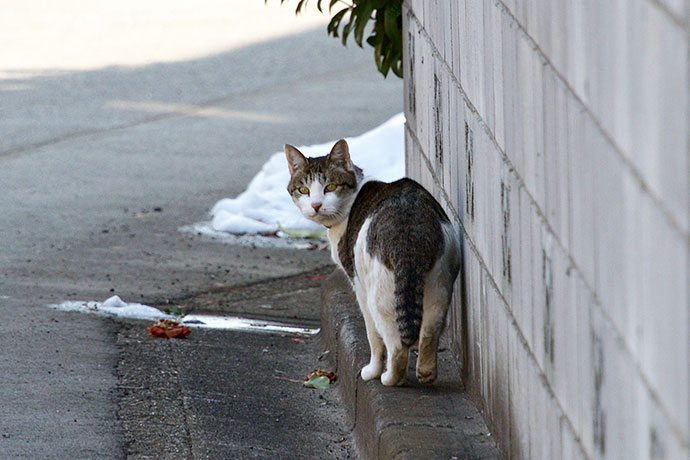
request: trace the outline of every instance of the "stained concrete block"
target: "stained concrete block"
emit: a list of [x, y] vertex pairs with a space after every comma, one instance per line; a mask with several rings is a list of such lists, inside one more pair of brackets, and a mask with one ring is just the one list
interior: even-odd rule
[[505, 151], [505, 135], [504, 90], [506, 77], [503, 66], [504, 60], [503, 44], [504, 40], [503, 35], [503, 15], [501, 9], [495, 6], [488, 8], [489, 21], [492, 39], [492, 45], [490, 49], [492, 64], [491, 68], [492, 88], [491, 100], [493, 101], [492, 112], [492, 116], [493, 122], [489, 125], [492, 132], [500, 149]]
[[568, 138], [570, 181], [569, 201], [570, 215], [570, 251], [584, 277], [590, 285], [594, 285], [594, 251], [592, 245], [594, 238], [594, 211], [593, 178], [594, 174], [593, 165], [593, 157], [599, 153], [591, 150], [597, 145], [593, 140], [595, 127], [587, 117], [581, 105], [573, 98], [568, 99]]

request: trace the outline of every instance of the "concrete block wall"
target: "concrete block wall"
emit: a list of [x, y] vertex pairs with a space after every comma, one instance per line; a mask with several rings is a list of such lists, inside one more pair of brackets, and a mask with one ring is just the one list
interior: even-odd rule
[[507, 458], [530, 460], [622, 459], [690, 460], [690, 0], [406, 0], [404, 13], [405, 89], [407, 172], [433, 192], [456, 222], [464, 238], [464, 281], [458, 284], [450, 316], [450, 334], [469, 387], [483, 407]]

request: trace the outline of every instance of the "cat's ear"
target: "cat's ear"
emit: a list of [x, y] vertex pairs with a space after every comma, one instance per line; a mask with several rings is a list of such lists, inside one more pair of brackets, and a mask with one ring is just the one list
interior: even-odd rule
[[336, 142], [328, 156], [328, 160], [340, 166], [349, 171], [353, 169], [353, 165], [350, 157], [348, 144], [344, 139], [340, 139], [340, 140]]
[[296, 148], [290, 145], [286, 144], [285, 147], [285, 151], [289, 170], [292, 175], [295, 171], [299, 169], [305, 168], [307, 164], [307, 160], [305, 156]]

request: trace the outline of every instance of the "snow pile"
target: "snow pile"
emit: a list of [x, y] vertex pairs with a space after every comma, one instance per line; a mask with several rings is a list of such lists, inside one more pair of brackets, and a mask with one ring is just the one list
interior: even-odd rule
[[173, 319], [174, 317], [162, 312], [156, 308], [141, 304], [135, 303], [126, 303], [118, 296], [113, 296], [103, 302], [89, 301], [90, 302], [78, 301], [67, 301], [60, 304], [53, 304], [48, 306], [52, 308], [63, 311], [74, 311], [82, 313], [92, 313], [104, 316], [113, 316], [126, 318], [152, 320], [167, 319]]
[[[212, 219], [210, 225], [212, 231], [239, 234], [270, 234], [282, 229], [322, 229], [322, 227], [304, 218], [294, 204], [286, 189], [290, 177], [284, 152], [274, 153], [249, 184], [246, 190], [235, 198], [220, 200], [211, 210]], [[404, 177], [404, 114], [400, 113], [378, 127], [360, 136], [346, 139], [348, 143], [353, 162], [364, 170], [364, 175], [388, 182]], [[297, 147], [305, 156], [312, 157], [321, 156], [328, 153], [336, 141], [317, 145]]]

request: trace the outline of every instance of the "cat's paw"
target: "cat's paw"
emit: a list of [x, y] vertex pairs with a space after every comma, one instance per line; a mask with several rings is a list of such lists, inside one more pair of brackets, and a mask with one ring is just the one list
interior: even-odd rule
[[422, 368], [417, 367], [416, 374], [419, 381], [424, 384], [431, 384], [436, 380], [437, 376], [437, 367], [430, 368], [426, 368], [422, 367]]
[[364, 381], [368, 381], [377, 378], [381, 375], [382, 371], [382, 365], [375, 363], [370, 363], [361, 369], [361, 376]]
[[383, 385], [388, 386], [400, 386], [405, 383], [406, 377], [405, 373], [401, 373], [398, 375], [394, 375], [394, 373], [388, 370], [381, 375], [381, 381]]

